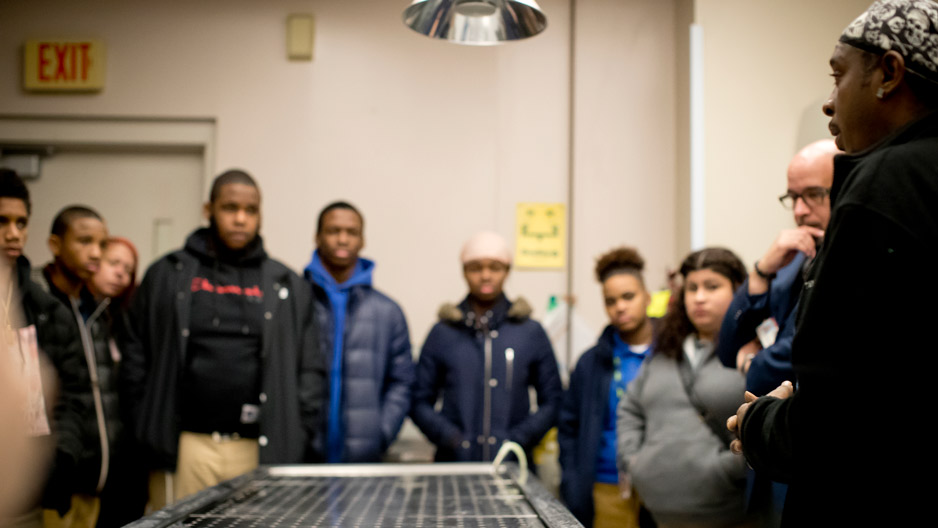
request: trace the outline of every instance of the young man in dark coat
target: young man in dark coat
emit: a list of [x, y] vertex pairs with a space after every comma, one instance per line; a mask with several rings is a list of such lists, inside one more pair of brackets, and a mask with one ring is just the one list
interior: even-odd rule
[[933, 511], [934, 485], [926, 481], [938, 461], [931, 432], [934, 373], [938, 364], [934, 351], [934, 328], [938, 315], [938, 283], [931, 274], [938, 257], [938, 29], [938, 3], [924, 0], [890, 0], [876, 2], [844, 30], [830, 60], [835, 86], [823, 108], [838, 146], [848, 154], [835, 157], [831, 219], [820, 251], [805, 282], [791, 353], [799, 387], [787, 384], [752, 402], [743, 405], [727, 425], [741, 434], [734, 447], [742, 448], [753, 469], [790, 484], [782, 519], [783, 526], [915, 526], [927, 521]]
[[[411, 416], [414, 422], [436, 447], [436, 461], [492, 461], [503, 443], [509, 441], [521, 444], [531, 461], [531, 451], [556, 422], [562, 391], [557, 364], [549, 339], [540, 324], [530, 318], [531, 307], [521, 299], [511, 303], [502, 291], [511, 263], [511, 254], [503, 238], [495, 233], [483, 232], [472, 237], [463, 248], [461, 259], [470, 294], [458, 305], [444, 305], [440, 311], [440, 321], [432, 329], [422, 349], [418, 364]], [[535, 413], [530, 412], [529, 387], [536, 389], [538, 407]], [[442, 408], [438, 413], [434, 406], [442, 394]]]
[[36, 281], [43, 286], [70, 311], [80, 337], [88, 379], [82, 396], [92, 412], [85, 417], [82, 434], [85, 439], [86, 454], [77, 462], [72, 511], [67, 518], [59, 518], [54, 512], [47, 513], [47, 524], [70, 526], [85, 519], [99, 528], [123, 526], [142, 515], [145, 502], [145, 476], [135, 469], [133, 446], [124, 426], [124, 413], [118, 393], [119, 350], [112, 346], [113, 329], [108, 299], [96, 300], [86, 285], [98, 269], [108, 235], [106, 226], [101, 216], [89, 207], [74, 205], [63, 208], [53, 220], [48, 245], [54, 259], [36, 274]]
[[319, 216], [315, 238], [317, 248], [306, 270], [306, 278], [311, 284], [322, 353], [328, 370], [328, 408], [324, 446], [318, 446], [319, 459], [329, 462], [377, 462], [396, 437], [409, 410], [414, 370], [407, 324], [403, 312], [395, 302], [372, 286], [373, 261], [358, 256], [364, 245], [363, 218], [355, 207], [345, 202], [334, 202], [323, 209]]
[[243, 171], [230, 170], [215, 179], [204, 212], [210, 226], [191, 233], [184, 248], [161, 258], [148, 269], [134, 300], [132, 313], [137, 341], [128, 348], [122, 380], [123, 395], [132, 403], [135, 434], [148, 452], [151, 469], [173, 472], [165, 475], [172, 488], [165, 500], [180, 498], [253, 469], [259, 464], [300, 463], [307, 459], [318, 426], [323, 384], [308, 286], [295, 273], [266, 254], [260, 234], [260, 192], [253, 178]]
[[[46, 484], [42, 505], [64, 515], [70, 509], [76, 467], [86, 451], [83, 434], [83, 422], [90, 412], [83, 397], [88, 381], [80, 340], [71, 315], [63, 305], [30, 279], [31, 271], [29, 262], [23, 253], [28, 234], [31, 205], [28, 189], [14, 171], [0, 168], [0, 247], [6, 270], [12, 273], [0, 279], [0, 290], [8, 301], [4, 305], [5, 328], [13, 334], [5, 342], [16, 342], [21, 356], [15, 375], [28, 377], [25, 381], [32, 391], [28, 395], [28, 430], [17, 432], [36, 439], [33, 446], [54, 458], [47, 483], [34, 475], [38, 468], [33, 467], [31, 473], [37, 484]], [[42, 519], [38, 498], [29, 496], [25, 508], [29, 511], [13, 520], [0, 518], [0, 525], [12, 520], [15, 525], [41, 525]], [[50, 387], [40, 375], [40, 353], [55, 367], [58, 386]], [[20, 491], [30, 495], [35, 491], [20, 481]], [[54, 409], [50, 415], [47, 410], [50, 406]], [[44, 399], [53, 396], [55, 402]]]

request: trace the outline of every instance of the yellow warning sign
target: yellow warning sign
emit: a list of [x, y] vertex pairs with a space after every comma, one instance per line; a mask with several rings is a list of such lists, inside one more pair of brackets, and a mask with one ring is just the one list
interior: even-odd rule
[[517, 203], [517, 229], [515, 265], [519, 267], [532, 268], [563, 268], [565, 264], [566, 222], [565, 205], [560, 203]]

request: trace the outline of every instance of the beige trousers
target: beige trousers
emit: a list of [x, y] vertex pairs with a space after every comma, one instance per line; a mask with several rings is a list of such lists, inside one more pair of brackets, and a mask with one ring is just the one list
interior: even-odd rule
[[64, 517], [60, 517], [58, 513], [54, 510], [48, 509], [43, 510], [43, 524], [44, 528], [95, 528], [100, 511], [100, 502], [98, 498], [93, 496], [81, 494], [74, 494], [71, 498], [71, 507]]
[[259, 447], [256, 439], [213, 438], [213, 435], [188, 432], [182, 432], [179, 441], [177, 468], [174, 481], [174, 495], [177, 500], [229, 479], [239, 476], [256, 468], [259, 462]]
[[593, 491], [594, 507], [594, 528], [639, 528], [638, 520], [641, 502], [634, 491], [629, 499], [622, 499], [618, 484], [594, 483]]

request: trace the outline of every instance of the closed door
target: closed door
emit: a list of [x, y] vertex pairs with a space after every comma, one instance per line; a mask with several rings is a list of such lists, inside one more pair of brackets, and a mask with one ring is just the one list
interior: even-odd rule
[[47, 242], [53, 217], [65, 206], [79, 204], [91, 207], [104, 217], [110, 234], [125, 237], [134, 242], [140, 254], [139, 278], [150, 263], [169, 251], [180, 248], [187, 234], [200, 225], [204, 166], [203, 152], [190, 149], [171, 151], [149, 148], [89, 148], [58, 149], [54, 155], [43, 160], [41, 175], [38, 179], [27, 182], [33, 205], [26, 253], [35, 267], [51, 260]]

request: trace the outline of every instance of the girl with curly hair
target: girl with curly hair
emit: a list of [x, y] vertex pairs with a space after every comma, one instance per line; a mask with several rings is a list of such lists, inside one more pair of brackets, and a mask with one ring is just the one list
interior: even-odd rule
[[653, 327], [651, 319], [646, 315], [650, 299], [643, 277], [644, 260], [635, 248], [619, 247], [599, 257], [595, 270], [597, 279], [602, 286], [603, 300], [609, 321], [596, 345], [581, 356], [574, 371], [561, 408], [558, 436], [563, 473], [561, 491], [566, 504], [585, 526], [638, 526], [639, 506], [637, 498], [623, 499], [619, 491], [616, 464], [616, 408], [628, 385], [651, 350]]

